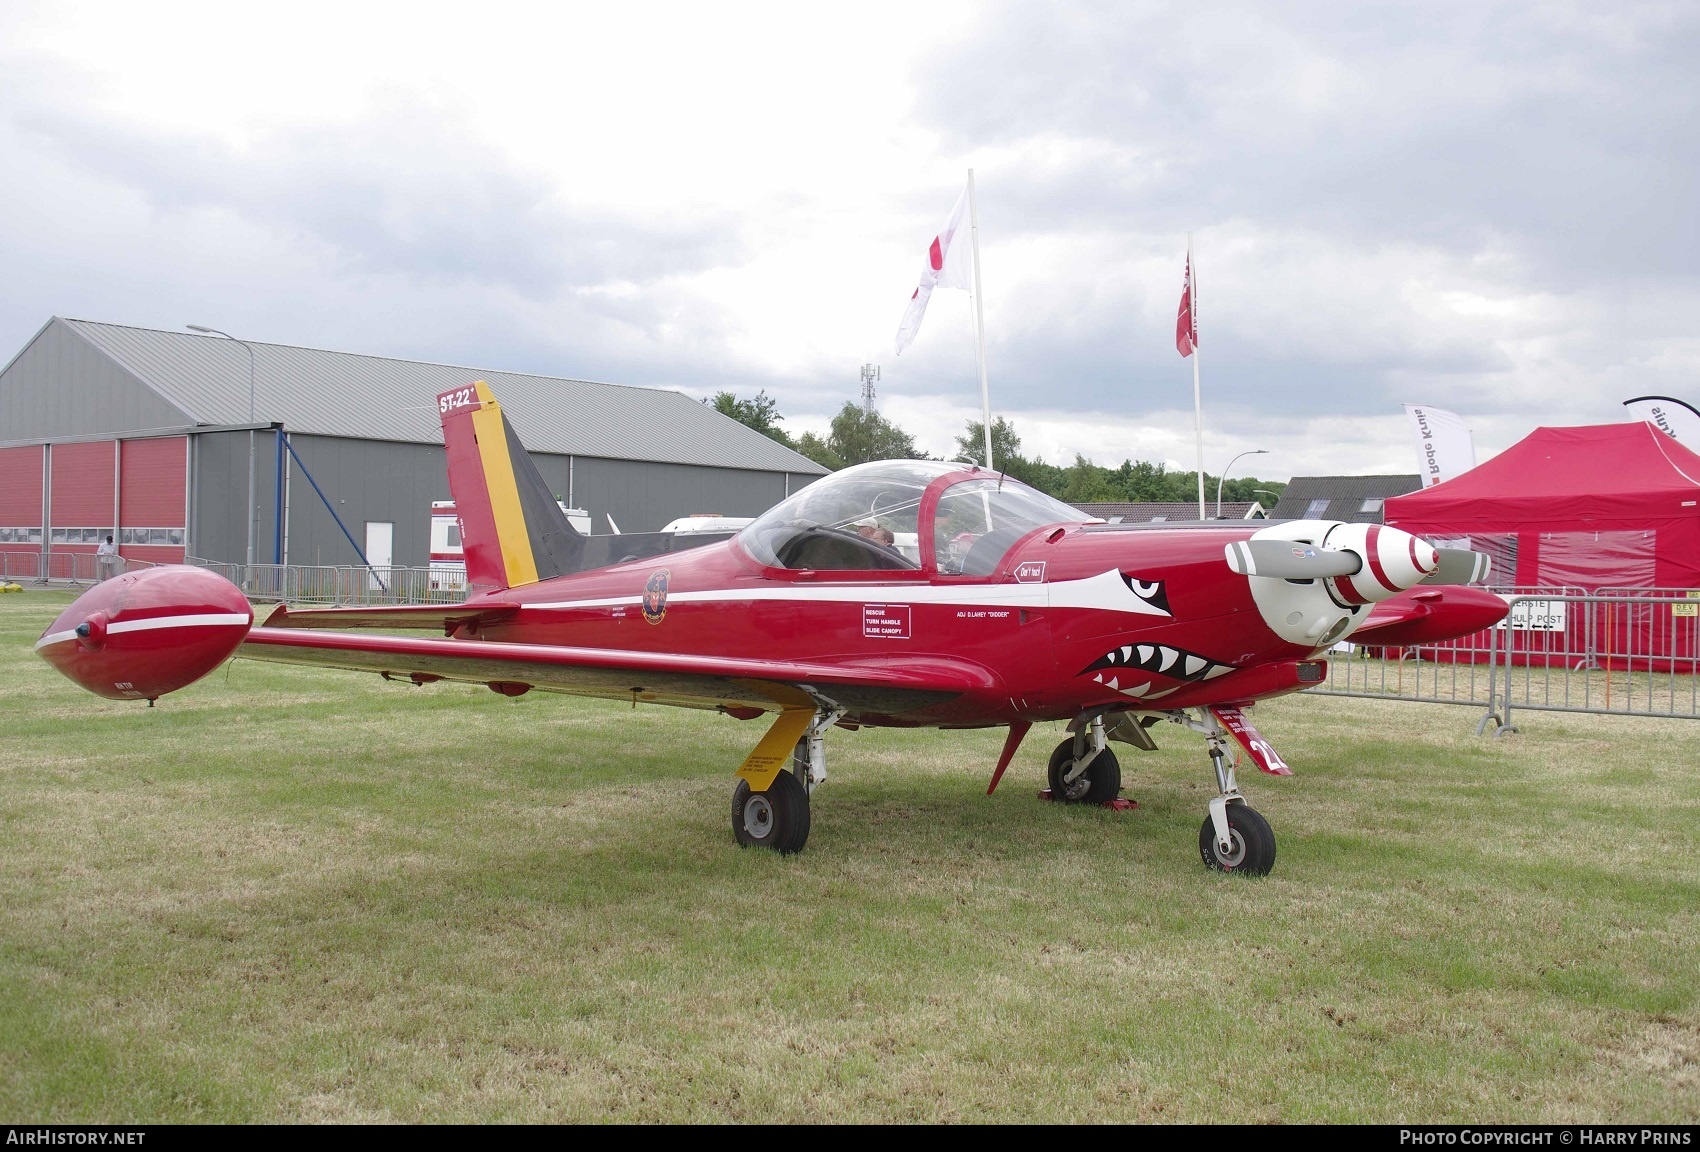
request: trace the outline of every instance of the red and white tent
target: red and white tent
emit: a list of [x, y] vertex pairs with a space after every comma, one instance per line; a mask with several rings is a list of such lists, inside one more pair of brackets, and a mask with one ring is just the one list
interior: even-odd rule
[[1700, 589], [1700, 456], [1645, 422], [1538, 429], [1504, 452], [1450, 481], [1386, 501], [1385, 523], [1435, 540], [1470, 537], [1471, 545], [1494, 556], [1493, 585], [1547, 589]]

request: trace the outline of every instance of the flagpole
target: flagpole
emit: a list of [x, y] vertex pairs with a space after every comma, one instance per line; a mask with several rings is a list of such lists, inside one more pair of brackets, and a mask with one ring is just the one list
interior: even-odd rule
[[986, 467], [988, 471], [994, 469], [992, 453], [992, 433], [986, 363], [978, 238], [977, 211], [973, 169], [969, 169], [967, 187], [970, 213], [973, 267], [973, 294], [975, 309], [975, 329], [979, 372], [982, 393], [984, 440]]
[[1190, 292], [1189, 307], [1189, 321], [1192, 331], [1192, 361], [1195, 404], [1195, 432], [1197, 463], [1197, 486], [1199, 518], [1202, 522], [1206, 517], [1205, 504], [1204, 459], [1202, 440], [1202, 413], [1199, 374], [1198, 323], [1198, 284], [1192, 256], [1192, 236], [1189, 231], [1187, 241], [1187, 274]]

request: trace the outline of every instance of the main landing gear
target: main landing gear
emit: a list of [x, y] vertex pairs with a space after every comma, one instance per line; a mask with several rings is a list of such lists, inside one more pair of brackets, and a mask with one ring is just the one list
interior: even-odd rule
[[1115, 800], [1121, 789], [1120, 763], [1107, 746], [1105, 725], [1102, 716], [1096, 716], [1088, 723], [1077, 727], [1073, 735], [1059, 744], [1050, 756], [1047, 777], [1052, 799], [1060, 803], [1103, 804]]
[[1197, 717], [1181, 713], [1171, 713], [1172, 720], [1205, 735], [1220, 794], [1209, 802], [1209, 813], [1199, 831], [1199, 849], [1203, 863], [1213, 870], [1266, 876], [1272, 869], [1276, 856], [1276, 841], [1269, 824], [1261, 815], [1247, 805], [1238, 790], [1236, 774], [1238, 751], [1233, 739], [1207, 709], [1197, 709]]
[[[827, 778], [823, 734], [843, 713], [828, 702], [813, 711], [791, 710], [782, 713], [767, 736], [746, 761], [732, 797], [731, 816], [733, 834], [739, 846], [771, 848], [786, 856], [802, 851], [810, 833], [810, 793]], [[763, 754], [778, 743], [780, 763], [776, 765]], [[804, 731], [786, 756], [785, 750], [798, 728]]]

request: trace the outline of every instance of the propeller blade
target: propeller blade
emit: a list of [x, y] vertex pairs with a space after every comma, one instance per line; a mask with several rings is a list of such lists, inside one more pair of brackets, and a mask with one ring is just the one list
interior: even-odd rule
[[1437, 548], [1439, 563], [1434, 573], [1420, 582], [1425, 585], [1463, 585], [1485, 581], [1491, 569], [1491, 561], [1488, 555], [1470, 550]]
[[1351, 552], [1325, 549], [1311, 545], [1289, 541], [1252, 539], [1227, 545], [1225, 551], [1229, 568], [1238, 574], [1262, 576], [1280, 579], [1317, 579], [1356, 575], [1362, 568], [1362, 558]]

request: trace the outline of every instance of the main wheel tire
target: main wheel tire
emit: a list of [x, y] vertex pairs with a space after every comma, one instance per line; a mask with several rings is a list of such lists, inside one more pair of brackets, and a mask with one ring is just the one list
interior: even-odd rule
[[800, 852], [806, 844], [810, 829], [809, 799], [806, 787], [792, 772], [780, 771], [766, 791], [754, 792], [746, 781], [740, 779], [734, 792], [731, 812], [734, 835], [739, 845], [771, 848], [784, 855]]
[[1214, 821], [1207, 815], [1199, 833], [1199, 848], [1204, 865], [1214, 870], [1262, 876], [1271, 872], [1276, 856], [1276, 841], [1270, 825], [1259, 813], [1242, 803], [1229, 803], [1226, 812], [1230, 831], [1231, 851], [1225, 855], [1218, 849]]
[[1064, 777], [1073, 758], [1073, 738], [1060, 743], [1050, 757], [1047, 776], [1053, 800], [1066, 803], [1101, 804], [1115, 799], [1120, 792], [1121, 784], [1119, 761], [1107, 747], [1097, 755], [1083, 773], [1070, 782], [1065, 782]]

